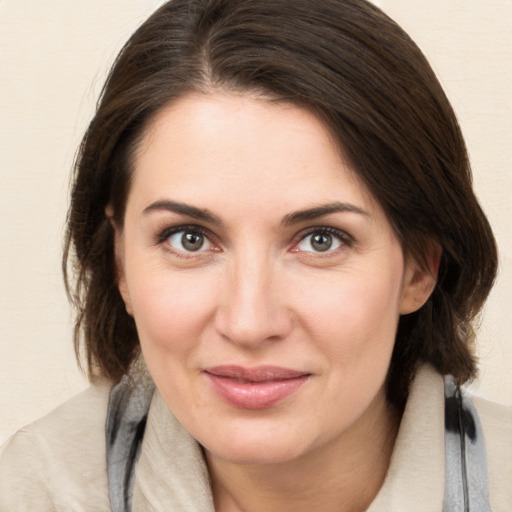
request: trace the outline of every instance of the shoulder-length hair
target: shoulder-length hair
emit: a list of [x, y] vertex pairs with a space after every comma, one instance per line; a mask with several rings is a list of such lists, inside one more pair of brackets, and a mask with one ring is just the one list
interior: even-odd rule
[[[139, 352], [139, 342], [133, 318], [127, 313], [117, 285], [112, 226], [104, 213], [108, 204], [113, 208], [116, 223], [121, 226], [132, 174], [133, 154], [149, 121], [167, 104], [191, 91], [208, 93], [213, 90], [262, 92], [309, 109], [324, 121], [356, 173], [383, 208], [407, 256], [423, 262], [428, 246], [437, 243], [442, 249], [437, 285], [427, 303], [417, 312], [400, 318], [388, 379], [388, 397], [394, 404], [403, 406], [411, 379], [418, 364], [429, 363], [442, 373], [452, 373], [461, 383], [473, 377], [476, 371], [471, 322], [482, 307], [496, 276], [497, 256], [493, 234], [473, 192], [467, 152], [456, 117], [440, 85], [423, 54], [403, 30], [375, 6], [363, 0], [174, 0], [165, 4], [135, 32], [120, 53], [107, 79], [94, 117], [84, 137], [76, 161], [63, 267], [67, 286], [78, 312], [75, 327], [75, 347], [79, 355], [83, 349], [89, 374], [100, 373], [116, 381], [127, 371]], [[74, 282], [69, 278], [70, 256], [75, 266]]]

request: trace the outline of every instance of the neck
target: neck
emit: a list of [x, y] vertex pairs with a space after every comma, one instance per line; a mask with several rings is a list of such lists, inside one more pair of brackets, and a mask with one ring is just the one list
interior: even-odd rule
[[211, 477], [216, 512], [304, 512], [314, 510], [326, 512], [359, 512], [367, 509], [382, 486], [389, 464], [399, 425], [399, 416], [384, 399], [374, 407], [370, 407], [354, 426], [331, 442], [294, 460], [272, 464], [235, 464], [222, 460], [207, 452], [206, 457]]

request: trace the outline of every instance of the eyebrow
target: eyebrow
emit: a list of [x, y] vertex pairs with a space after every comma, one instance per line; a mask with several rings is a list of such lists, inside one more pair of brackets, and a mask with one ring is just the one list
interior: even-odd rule
[[369, 219], [372, 217], [369, 212], [351, 203], [334, 202], [323, 205], [321, 205], [307, 209], [293, 212], [285, 216], [282, 222], [283, 225], [291, 225], [306, 221], [314, 220], [330, 214], [347, 212], [359, 214]]
[[[281, 224], [287, 226], [300, 223], [306, 221], [314, 220], [330, 214], [347, 212], [359, 214], [369, 219], [371, 216], [369, 212], [355, 205], [348, 203], [335, 202], [293, 212], [284, 217]], [[187, 216], [205, 222], [220, 226], [223, 225], [222, 220], [217, 216], [207, 209], [200, 208], [184, 203], [168, 200], [160, 200], [151, 204], [143, 210], [144, 215], [156, 211], [167, 211]]]
[[167, 200], [160, 200], [151, 204], [143, 210], [144, 215], [156, 211], [167, 211], [188, 216], [189, 217], [216, 225], [221, 225], [223, 224], [220, 218], [208, 210], [196, 207], [183, 203]]

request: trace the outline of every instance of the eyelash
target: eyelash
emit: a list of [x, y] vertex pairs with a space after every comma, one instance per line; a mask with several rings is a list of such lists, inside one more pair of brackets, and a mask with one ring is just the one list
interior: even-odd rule
[[[166, 228], [158, 234], [156, 241], [156, 245], [164, 245], [171, 236], [181, 232], [193, 234], [202, 236], [212, 244], [216, 244], [214, 236], [202, 227], [195, 225], [180, 225], [175, 227]], [[185, 251], [180, 251], [175, 249], [167, 243], [166, 250], [179, 257], [187, 258], [194, 254], [193, 250], [189, 252]], [[207, 251], [197, 251], [198, 254], [202, 253]]]
[[[346, 232], [336, 228], [328, 226], [314, 226], [316, 227], [309, 228], [305, 231], [301, 232], [297, 237], [297, 241], [292, 245], [295, 248], [308, 237], [314, 235], [324, 235], [326, 234], [338, 239], [342, 248], [345, 247], [351, 247], [354, 243], [354, 239]], [[338, 252], [336, 249], [332, 251], [325, 251], [325, 253], [318, 251], [303, 251], [310, 253], [315, 254], [315, 257], [321, 256], [326, 257]], [[292, 249], [293, 252], [299, 252], [298, 249]]]
[[[291, 252], [300, 252], [296, 247], [308, 237], [314, 235], [321, 235], [326, 234], [334, 237], [339, 240], [341, 247], [351, 247], [354, 243], [354, 239], [344, 231], [330, 226], [315, 226], [299, 233], [295, 238], [292, 244]], [[171, 236], [181, 232], [185, 232], [202, 236], [212, 244], [217, 246], [216, 238], [208, 231], [197, 225], [180, 225], [175, 227], [166, 228], [159, 233], [156, 238], [156, 245], [164, 245]], [[166, 250], [179, 257], [186, 258], [194, 254], [192, 251], [179, 251], [171, 247], [167, 244]], [[315, 257], [327, 257], [339, 251], [335, 249], [336, 250], [323, 252], [319, 251], [302, 251], [306, 253], [315, 254]], [[207, 252], [199, 250], [196, 254]]]

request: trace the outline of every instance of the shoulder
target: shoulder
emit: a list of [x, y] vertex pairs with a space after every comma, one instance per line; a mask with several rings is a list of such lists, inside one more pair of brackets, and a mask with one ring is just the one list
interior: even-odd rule
[[104, 380], [95, 383], [84, 391], [34, 423], [22, 429], [9, 439], [0, 452], [0, 512], [33, 510], [50, 511], [65, 511], [84, 510], [83, 506], [87, 503], [87, 510], [95, 511], [108, 509], [108, 500], [105, 449], [105, 421], [111, 384]]
[[474, 396], [472, 400], [478, 412], [484, 433], [487, 454], [489, 474], [491, 502], [492, 509], [498, 511], [510, 510], [512, 498], [512, 408]]

